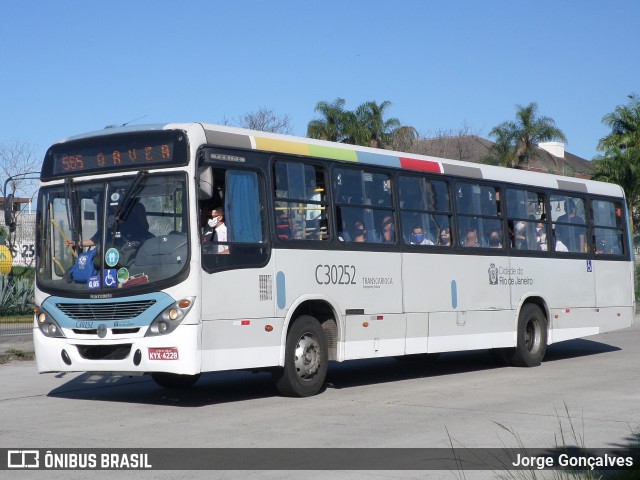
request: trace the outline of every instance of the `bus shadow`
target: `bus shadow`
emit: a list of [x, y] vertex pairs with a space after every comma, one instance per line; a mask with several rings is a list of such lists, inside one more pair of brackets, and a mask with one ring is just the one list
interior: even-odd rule
[[103, 374], [82, 374], [57, 388], [49, 392], [48, 396], [68, 399], [97, 401], [181, 407], [198, 407], [278, 396], [268, 372], [254, 373], [243, 371], [224, 372], [203, 374], [193, 387], [186, 389], [168, 389], [158, 386], [150, 376], [126, 376]]
[[582, 357], [612, 352], [622, 350], [618, 347], [597, 341], [586, 339], [575, 339], [549, 345], [543, 362], [550, 362], [572, 358]]
[[[195, 386], [189, 389], [166, 389], [157, 385], [150, 376], [122, 376], [84, 373], [48, 393], [50, 397], [85, 400], [171, 406], [178, 407], [198, 407], [273, 397], [278, 395], [268, 372], [229, 371], [203, 374]], [[405, 359], [387, 358], [356, 360], [342, 363], [334, 362], [330, 364], [324, 389], [341, 389], [415, 379], [469, 373], [493, 369], [505, 368], [505, 364], [491, 351], [480, 350], [476, 351], [442, 353], [437, 360], [421, 357]], [[592, 340], [576, 339], [548, 346], [545, 362], [584, 357], [617, 351], [621, 348]]]

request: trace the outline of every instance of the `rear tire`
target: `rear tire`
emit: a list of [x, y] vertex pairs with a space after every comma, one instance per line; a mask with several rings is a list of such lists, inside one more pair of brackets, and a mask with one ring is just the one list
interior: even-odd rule
[[546, 319], [541, 309], [536, 304], [527, 304], [522, 307], [518, 320], [517, 343], [515, 349], [511, 349], [510, 362], [513, 366], [528, 367], [532, 367], [540, 365], [546, 353], [548, 329]]
[[324, 332], [318, 320], [312, 316], [304, 315], [295, 320], [288, 333], [286, 343], [284, 367], [275, 369], [272, 373], [276, 388], [282, 396], [303, 397], [315, 395], [323, 386], [326, 376], [328, 365], [328, 349]]
[[159, 386], [170, 389], [187, 389], [191, 387], [196, 383], [200, 376], [200, 374], [192, 375], [184, 375], [161, 372], [155, 372], [151, 374], [153, 379]]

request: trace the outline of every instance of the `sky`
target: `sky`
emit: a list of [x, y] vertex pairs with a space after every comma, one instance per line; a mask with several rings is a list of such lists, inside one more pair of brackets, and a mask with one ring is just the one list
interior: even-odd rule
[[566, 151], [590, 160], [596, 155], [597, 142], [610, 131], [602, 122], [603, 116], [627, 102], [629, 93], [640, 93], [640, 67], [638, 31], [640, 4], [637, 0], [392, 0], [272, 0], [268, 1], [164, 0], [57, 0], [0, 0], [0, 146], [26, 142], [41, 159], [50, 144], [68, 136], [98, 130], [110, 125], [179, 122], [235, 123], [243, 115], [263, 107], [290, 118], [294, 135], [305, 136], [308, 122], [318, 117], [314, 110], [316, 103], [343, 98], [349, 110], [368, 100], [392, 102], [388, 115], [416, 128], [422, 136], [467, 131], [488, 139], [492, 128], [505, 121], [514, 120], [517, 106], [537, 102], [539, 115], [551, 117], [567, 137]]

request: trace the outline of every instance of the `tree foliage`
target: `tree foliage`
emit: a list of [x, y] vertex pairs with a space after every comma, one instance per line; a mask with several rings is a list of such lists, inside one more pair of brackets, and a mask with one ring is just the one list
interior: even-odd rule
[[[593, 160], [596, 164], [594, 179], [618, 184], [623, 188], [629, 209], [632, 214], [638, 215], [640, 208], [640, 96], [631, 93], [627, 105], [618, 105], [614, 111], [604, 116], [602, 120], [612, 131], [598, 142], [598, 150], [604, 152]], [[633, 222], [636, 226], [639, 222]]]
[[390, 148], [408, 150], [413, 142], [418, 136], [416, 129], [409, 126], [403, 126], [397, 118], [386, 118], [386, 112], [391, 105], [389, 101], [378, 103], [374, 101], [364, 102], [353, 111], [345, 110], [345, 99], [338, 98], [332, 102], [321, 101], [316, 104], [315, 110], [320, 117], [309, 122], [307, 130], [307, 137], [336, 142], [380, 148]]
[[516, 117], [515, 121], [506, 121], [493, 128], [489, 134], [496, 139], [495, 152], [501, 165], [513, 167], [528, 164], [530, 159], [538, 155], [537, 144], [544, 142], [555, 140], [567, 142], [566, 138], [563, 132], [555, 126], [555, 121], [550, 117], [538, 115], [538, 105], [534, 101], [526, 106], [517, 105]]

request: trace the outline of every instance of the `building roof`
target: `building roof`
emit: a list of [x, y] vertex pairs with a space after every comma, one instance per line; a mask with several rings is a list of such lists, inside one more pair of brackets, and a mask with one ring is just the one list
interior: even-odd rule
[[[414, 142], [411, 152], [419, 154], [465, 161], [476, 163], [496, 163], [496, 157], [492, 148], [495, 143], [489, 140], [473, 135], [457, 136], [421, 139]], [[529, 165], [520, 165], [516, 168], [528, 170], [582, 178], [591, 178], [595, 167], [592, 162], [565, 151], [563, 157], [556, 156], [542, 148], [536, 147], [537, 155], [529, 159]]]

